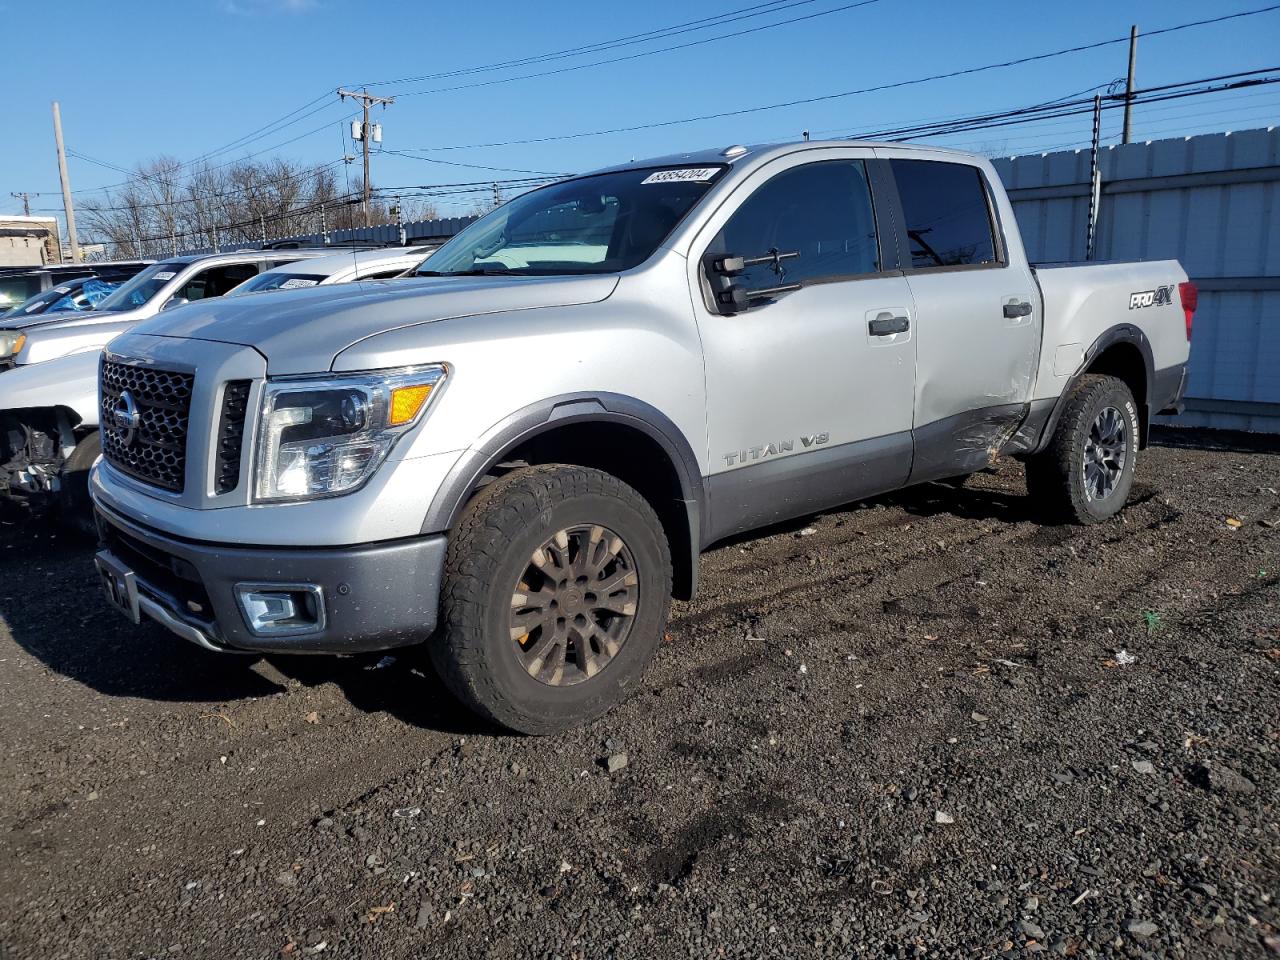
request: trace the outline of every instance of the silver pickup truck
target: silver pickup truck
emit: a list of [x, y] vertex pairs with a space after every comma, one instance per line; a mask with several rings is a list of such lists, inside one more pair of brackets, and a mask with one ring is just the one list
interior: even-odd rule
[[1183, 389], [1196, 290], [1176, 261], [1034, 268], [1027, 263], [1011, 206], [990, 163], [974, 155], [902, 145], [813, 142], [704, 152], [639, 162], [556, 183], [508, 202], [449, 241], [408, 281], [302, 290], [195, 305], [141, 325], [108, 345], [99, 374], [103, 453], [90, 478], [102, 545], [97, 561], [109, 599], [134, 621], [148, 616], [208, 650], [353, 653], [425, 643], [439, 673], [464, 704], [510, 729], [544, 734], [595, 718], [635, 688], [662, 638], [670, 600], [694, 594], [700, 551], [727, 537], [912, 484], [972, 474], [1001, 454], [1025, 458], [1030, 496], [1063, 521], [1104, 522], [1124, 506], [1152, 415], [1177, 408]]

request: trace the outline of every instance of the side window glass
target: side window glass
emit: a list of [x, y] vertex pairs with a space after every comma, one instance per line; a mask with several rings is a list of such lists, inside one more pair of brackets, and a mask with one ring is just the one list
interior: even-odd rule
[[194, 301], [204, 298], [209, 276], [214, 271], [206, 270], [197, 273], [186, 283], [173, 293], [173, 298]]
[[174, 295], [192, 302], [197, 300], [222, 296], [244, 281], [257, 274], [259, 268], [255, 263], [237, 264], [211, 268], [199, 273], [178, 291]]
[[977, 167], [946, 162], [897, 159], [890, 161], [902, 204], [913, 267], [920, 268], [991, 263], [997, 261], [988, 196], [981, 171]]
[[735, 212], [712, 243], [708, 252], [751, 258], [765, 256], [773, 252], [799, 254], [780, 261], [780, 273], [770, 263], [750, 267], [742, 274], [742, 286], [751, 289], [876, 273], [879, 269], [879, 255], [870, 190], [863, 160], [817, 162], [784, 171], [761, 185]]

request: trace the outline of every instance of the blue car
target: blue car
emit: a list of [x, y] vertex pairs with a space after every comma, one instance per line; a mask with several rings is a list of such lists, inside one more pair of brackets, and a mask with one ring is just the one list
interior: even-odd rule
[[117, 288], [127, 277], [82, 277], [66, 281], [33, 296], [9, 310], [0, 314], [0, 318], [23, 317], [47, 313], [88, 311]]

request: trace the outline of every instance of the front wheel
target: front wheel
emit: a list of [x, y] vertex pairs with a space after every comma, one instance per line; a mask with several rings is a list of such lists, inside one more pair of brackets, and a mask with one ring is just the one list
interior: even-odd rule
[[656, 514], [640, 494], [608, 473], [576, 466], [554, 465], [520, 469], [486, 486], [469, 505], [449, 541], [442, 606], [442, 628], [429, 644], [434, 665], [449, 689], [475, 712], [519, 733], [549, 734], [588, 722], [612, 708], [638, 686], [641, 675], [658, 648], [667, 621], [672, 575], [668, 544]]
[[1027, 482], [1030, 495], [1053, 517], [1087, 525], [1110, 519], [1125, 505], [1133, 482], [1139, 438], [1138, 411], [1132, 394], [1125, 382], [1110, 376], [1091, 374], [1083, 376], [1072, 388], [1048, 448], [1027, 461]]
[[90, 470], [102, 451], [100, 433], [95, 430], [82, 438], [64, 463], [60, 473], [60, 485], [57, 497], [59, 522], [65, 527], [86, 538], [90, 538], [96, 535], [92, 501], [89, 492], [88, 480]]

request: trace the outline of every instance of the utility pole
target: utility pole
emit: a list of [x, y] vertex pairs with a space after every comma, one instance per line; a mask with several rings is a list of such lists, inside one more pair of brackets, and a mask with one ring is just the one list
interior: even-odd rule
[[381, 141], [381, 130], [379, 124], [376, 129], [371, 127], [369, 117], [371, 104], [381, 104], [384, 108], [394, 103], [394, 98], [387, 98], [370, 95], [365, 88], [359, 93], [339, 88], [337, 92], [341, 100], [349, 98], [361, 101], [363, 110], [363, 119], [359, 129], [359, 139], [362, 143], [363, 151], [363, 206], [365, 227], [370, 227], [370, 154], [369, 145], [372, 138]]
[[30, 206], [29, 202], [32, 194], [27, 192], [12, 192], [10, 195], [15, 198], [23, 200], [23, 208], [25, 216], [30, 216]]
[[1089, 203], [1085, 255], [1085, 260], [1090, 262], [1094, 259], [1097, 228], [1101, 203], [1101, 179], [1099, 161], [1102, 103], [1101, 95], [1094, 97]]
[[52, 107], [57, 156], [67, 225], [68, 240], [70, 245], [72, 261], [76, 263], [81, 262], [81, 258], [66, 164], [59, 103], [54, 100]]
[[1133, 95], [1135, 84], [1136, 61], [1138, 32], [1137, 24], [1131, 26], [1125, 105], [1124, 110], [1122, 143], [1127, 144], [1131, 143]]

